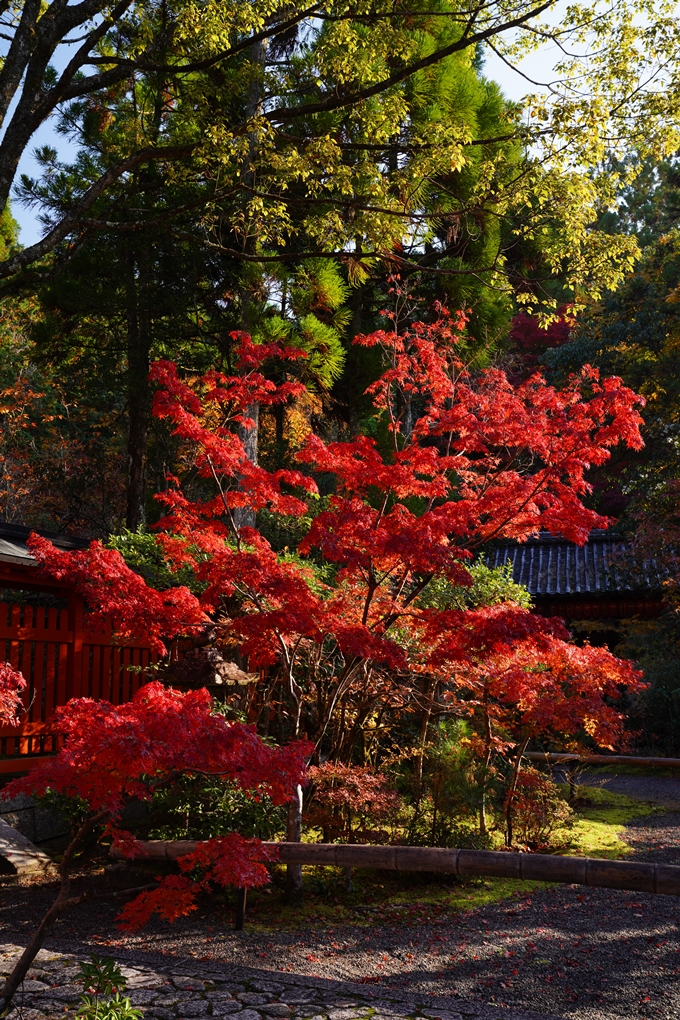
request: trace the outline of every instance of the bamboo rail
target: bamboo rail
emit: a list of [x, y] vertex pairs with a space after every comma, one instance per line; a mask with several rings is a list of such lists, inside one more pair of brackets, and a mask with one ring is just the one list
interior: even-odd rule
[[551, 764], [567, 763], [572, 762], [590, 764], [603, 764], [630, 765], [657, 768], [680, 768], [680, 758], [644, 757], [613, 755], [581, 755], [573, 753], [543, 752], [525, 752], [523, 757], [533, 761]]
[[[482, 876], [554, 882], [668, 895], [680, 895], [680, 866], [631, 861], [508, 852], [398, 846], [372, 846], [353, 844], [284, 843], [263, 843], [265, 847], [278, 848], [280, 863], [406, 871], [440, 872], [465, 876]], [[197, 849], [197, 841], [157, 841], [140, 842], [147, 859], [172, 861]], [[122, 857], [121, 853], [111, 850], [114, 857]]]

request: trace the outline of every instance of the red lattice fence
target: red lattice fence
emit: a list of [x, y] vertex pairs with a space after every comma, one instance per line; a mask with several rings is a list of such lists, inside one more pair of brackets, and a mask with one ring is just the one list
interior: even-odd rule
[[69, 594], [67, 610], [0, 602], [0, 661], [6, 660], [22, 672], [28, 684], [23, 697], [25, 710], [18, 727], [0, 727], [0, 775], [28, 770], [42, 756], [57, 751], [60, 739], [51, 720], [56, 707], [66, 704], [72, 697], [91, 697], [119, 704], [128, 701], [145, 679], [144, 668], [157, 659], [147, 645], [114, 643], [110, 629], [91, 630], [84, 627], [82, 598]]

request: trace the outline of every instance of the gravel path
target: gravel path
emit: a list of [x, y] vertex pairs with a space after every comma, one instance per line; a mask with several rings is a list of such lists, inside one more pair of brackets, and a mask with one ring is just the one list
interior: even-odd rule
[[[177, 959], [255, 967], [288, 975], [307, 975], [339, 982], [358, 981], [384, 994], [405, 995], [442, 1006], [446, 995], [450, 1012], [493, 1007], [494, 1019], [528, 1011], [583, 1020], [680, 1018], [680, 903], [676, 898], [567, 886], [518, 893], [514, 898], [461, 914], [417, 907], [406, 913], [361, 907], [360, 924], [263, 932], [230, 930], [231, 917], [214, 911], [184, 919], [171, 926], [153, 923], [138, 936], [122, 936], [115, 932], [113, 907], [80, 907], [57, 925], [49, 947], [71, 953], [92, 947], [123, 959], [167, 960], [169, 953]], [[637, 820], [627, 828], [625, 837], [639, 859], [680, 865], [680, 814], [680, 810]], [[47, 889], [5, 889], [0, 910], [0, 930], [7, 941], [22, 942], [47, 902]], [[659, 800], [665, 791], [638, 793], [633, 795]], [[650, 783], [645, 777], [616, 777], [622, 779]], [[351, 1020], [348, 1016], [329, 1016], [328, 1020]], [[111, 938], [102, 938], [102, 932], [114, 932]]]
[[[599, 770], [582, 772], [577, 781], [582, 785], [598, 786], [635, 799], [645, 800], [671, 807], [680, 808], [680, 769], [677, 776], [657, 776], [651, 769], [649, 774], [639, 775], [612, 775]], [[554, 778], [558, 781], [564, 781], [564, 775], [555, 769]]]

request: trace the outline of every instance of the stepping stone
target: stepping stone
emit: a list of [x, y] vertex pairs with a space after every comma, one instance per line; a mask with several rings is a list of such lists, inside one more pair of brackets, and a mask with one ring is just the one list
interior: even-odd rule
[[48, 855], [37, 847], [27, 838], [6, 822], [0, 818], [0, 871], [18, 878], [53, 877], [57, 876], [57, 867]]

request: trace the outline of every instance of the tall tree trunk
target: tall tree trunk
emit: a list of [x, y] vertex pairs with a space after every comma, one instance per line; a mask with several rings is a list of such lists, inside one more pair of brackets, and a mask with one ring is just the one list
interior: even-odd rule
[[[347, 354], [345, 376], [350, 382], [348, 396], [348, 421], [350, 436], [353, 438], [359, 435], [360, 430], [361, 396], [362, 398], [361, 386], [356, 384], [362, 375], [360, 363], [365, 349], [352, 344], [355, 336], [362, 333], [363, 313], [363, 286], [357, 286], [353, 289], [351, 299], [352, 315], [350, 324], [349, 347]], [[356, 253], [361, 255], [361, 244], [357, 238], [356, 245]]]
[[[246, 120], [262, 112], [263, 76], [267, 50], [267, 40], [260, 40], [252, 44], [250, 51], [250, 63], [261, 71], [251, 78], [246, 105], [245, 114]], [[256, 466], [258, 459], [259, 424], [259, 404], [253, 402], [246, 410], [247, 417], [253, 422], [252, 428], [239, 428], [239, 433], [247, 458]], [[252, 287], [247, 282], [240, 292], [241, 314], [241, 327], [244, 332], [252, 333], [256, 319], [256, 303]], [[246, 200], [257, 182], [253, 162], [255, 155], [255, 137], [251, 132], [248, 156], [244, 160], [242, 172], [242, 180], [244, 187], [244, 197]], [[237, 508], [233, 515], [236, 527], [254, 527], [256, 522], [255, 512], [247, 508]], [[244, 240], [244, 252], [249, 255], [255, 254], [257, 247], [257, 238], [249, 233]]]
[[150, 393], [148, 380], [150, 365], [150, 323], [148, 297], [148, 258], [145, 252], [137, 265], [133, 254], [129, 256], [126, 290], [127, 310], [127, 351], [128, 373], [127, 387], [129, 428], [128, 441], [127, 501], [126, 524], [130, 530], [135, 530], [145, 523], [146, 465], [148, 441]]

